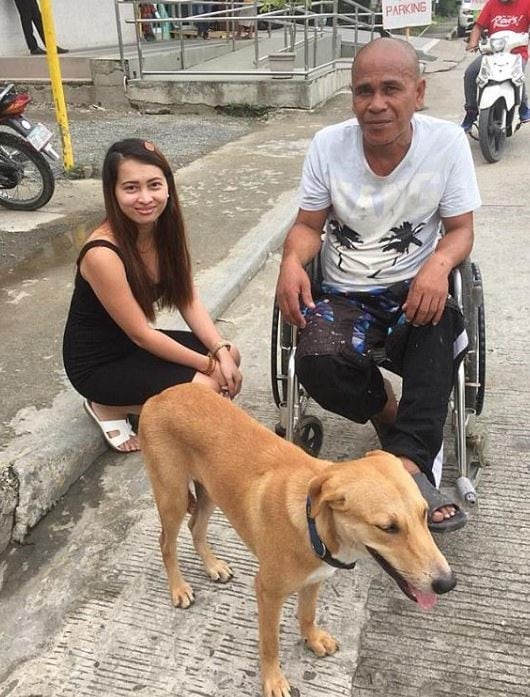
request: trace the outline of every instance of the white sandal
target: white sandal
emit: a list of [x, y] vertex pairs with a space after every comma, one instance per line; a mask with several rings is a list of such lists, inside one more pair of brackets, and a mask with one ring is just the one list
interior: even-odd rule
[[[107, 420], [103, 421], [98, 418], [89, 401], [85, 400], [83, 404], [85, 411], [98, 426], [100, 429], [104, 438], [111, 448], [116, 451], [122, 453], [138, 452], [139, 449], [133, 450], [123, 450], [118, 448], [136, 434], [129, 423], [126, 419], [118, 420]], [[118, 431], [117, 435], [110, 437], [109, 433], [113, 431]]]

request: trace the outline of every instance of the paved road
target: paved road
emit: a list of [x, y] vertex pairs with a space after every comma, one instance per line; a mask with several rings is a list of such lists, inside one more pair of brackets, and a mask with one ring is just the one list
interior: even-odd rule
[[[297, 637], [293, 603], [284, 612], [282, 646], [284, 667], [295, 686], [307, 697], [447, 697], [525, 697], [529, 694], [530, 646], [529, 590], [526, 580], [530, 558], [528, 484], [528, 390], [530, 380], [528, 358], [529, 262], [526, 164], [530, 155], [530, 129], [514, 137], [502, 162], [486, 166], [475, 143], [473, 148], [484, 204], [478, 215], [475, 254], [485, 277], [488, 330], [487, 400], [482, 422], [490, 436], [489, 467], [482, 478], [480, 507], [465, 530], [438, 541], [459, 577], [459, 586], [429, 614], [421, 614], [378, 569], [368, 564], [353, 572], [339, 572], [326, 586], [319, 607], [319, 618], [341, 640], [341, 651], [334, 657], [318, 661], [304, 650]], [[197, 592], [197, 604], [186, 613], [171, 609], [157, 545], [158, 525], [140, 456], [105, 455], [85, 474], [56, 508], [34, 529], [24, 547], [10, 547], [0, 558], [3, 585], [0, 609], [0, 695], [7, 697], [68, 697], [76, 695], [115, 697], [132, 693], [154, 697], [225, 697], [258, 695], [255, 614], [252, 580], [256, 565], [220, 515], [215, 518], [211, 535], [218, 553], [231, 560], [238, 574], [229, 586], [216, 586], [207, 582], [191, 549], [187, 533], [182, 533], [183, 564]], [[259, 420], [272, 427], [276, 418], [269, 390], [269, 328], [272, 291], [279, 257], [276, 253], [222, 316], [222, 329], [243, 348], [245, 385], [240, 404]], [[372, 430], [324, 414], [325, 440], [322, 456], [337, 459], [355, 456], [376, 445]], [[457, 121], [460, 116], [462, 66], [429, 76], [428, 112]], [[349, 111], [346, 95], [336, 99], [334, 108]], [[444, 484], [451, 485], [449, 466]]]

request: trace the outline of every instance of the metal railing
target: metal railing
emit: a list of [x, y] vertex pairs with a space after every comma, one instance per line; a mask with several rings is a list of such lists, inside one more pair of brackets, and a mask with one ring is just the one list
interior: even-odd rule
[[[146, 3], [156, 7], [163, 6], [156, 17], [142, 17], [140, 11], [142, 5], [147, 5], [137, 0], [115, 0], [115, 8], [120, 57], [123, 70], [127, 74], [122, 24], [134, 24], [140, 80], [147, 76], [177, 75], [184, 71], [187, 76], [277, 76], [278, 72], [268, 69], [260, 69], [259, 65], [268, 59], [268, 53], [260, 56], [260, 38], [272, 35], [272, 28], [280, 25], [283, 29], [283, 46], [278, 53], [293, 53], [302, 47], [304, 69], [281, 70], [281, 76], [301, 75], [307, 78], [316, 70], [320, 70], [334, 64], [338, 60], [339, 40], [339, 26], [344, 29], [352, 29], [354, 33], [354, 52], [359, 44], [359, 31], [368, 31], [371, 39], [381, 28], [380, 15], [352, 0], [341, 0], [341, 6], [346, 5], [348, 12], [338, 12], [339, 0], [321, 0], [289, 3], [281, 9], [262, 11], [271, 4], [255, 0], [251, 3], [233, 0], [198, 3], [194, 0], [169, 0], [163, 3]], [[191, 32], [185, 25], [218, 22], [223, 22], [226, 43], [231, 43], [231, 50], [236, 51], [240, 42], [236, 42], [237, 24], [244, 16], [245, 23], [251, 23], [254, 28], [254, 68], [247, 70], [192, 70], [185, 66], [189, 65], [188, 54], [192, 46], [197, 47], [197, 43], [192, 43], [184, 37]], [[180, 68], [171, 70], [145, 69], [144, 37], [142, 32], [147, 27], [152, 29], [151, 34], [156, 40], [158, 32], [160, 42], [178, 42]], [[330, 28], [332, 41], [331, 60], [317, 65], [317, 42], [327, 33], [326, 28]], [[133, 6], [134, 19], [122, 19], [120, 6]], [[206, 12], [193, 12], [194, 6], [214, 8]]]

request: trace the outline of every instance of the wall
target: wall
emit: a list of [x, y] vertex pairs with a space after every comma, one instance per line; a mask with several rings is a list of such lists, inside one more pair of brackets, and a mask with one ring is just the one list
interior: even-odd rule
[[[50, 0], [54, 15], [57, 43], [71, 50], [111, 46], [117, 46], [118, 42], [115, 17], [114, 0]], [[0, 0], [0, 56], [23, 56], [28, 54], [17, 10], [13, 0]], [[133, 18], [132, 6], [121, 6], [122, 30], [125, 43], [134, 42], [134, 25], [124, 25], [123, 20]]]

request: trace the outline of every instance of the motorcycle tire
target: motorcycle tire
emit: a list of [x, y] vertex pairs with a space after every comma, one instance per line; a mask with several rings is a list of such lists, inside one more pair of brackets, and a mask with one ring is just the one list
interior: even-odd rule
[[494, 163], [499, 161], [505, 146], [506, 140], [506, 106], [503, 99], [498, 99], [490, 108], [480, 110], [478, 125], [480, 147], [483, 155], [487, 162]]
[[5, 157], [20, 170], [23, 175], [19, 185], [10, 189], [0, 189], [0, 205], [12, 210], [33, 211], [43, 207], [51, 198], [55, 189], [55, 179], [50, 166], [44, 156], [32, 147], [30, 143], [16, 135], [0, 130], [0, 150]]

